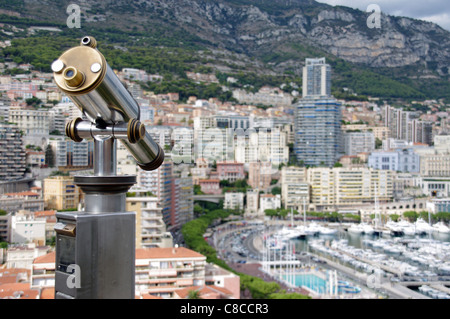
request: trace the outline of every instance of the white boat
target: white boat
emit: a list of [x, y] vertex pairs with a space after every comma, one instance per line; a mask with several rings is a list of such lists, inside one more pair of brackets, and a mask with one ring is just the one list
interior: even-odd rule
[[434, 232], [434, 228], [426, 222], [421, 218], [420, 218], [415, 222], [416, 234], [423, 234], [423, 233], [427, 234], [431, 234]]
[[300, 236], [300, 232], [298, 231], [294, 228], [289, 228], [285, 227], [276, 233], [276, 235], [284, 239], [288, 239], [286, 240], [298, 238]]
[[395, 224], [400, 228], [404, 235], [409, 236], [413, 236], [416, 234], [416, 230], [415, 225], [405, 220], [401, 220]]
[[446, 226], [443, 222], [440, 222], [432, 226], [435, 232], [439, 233], [448, 234], [450, 233], [450, 228]]
[[334, 229], [326, 227], [320, 226], [319, 231], [321, 235], [333, 235], [337, 233], [339, 231], [336, 229]]
[[354, 224], [350, 227], [349, 227], [347, 231], [352, 234], [362, 234], [363, 232], [363, 227], [359, 224]]
[[293, 229], [297, 232], [298, 236], [297, 238], [304, 238], [308, 235], [306, 227], [305, 227], [301, 225], [297, 226]]
[[310, 235], [314, 236], [319, 234], [321, 229], [321, 226], [314, 222], [312, 222], [306, 229], [307, 234]]
[[369, 235], [373, 235], [374, 233], [374, 229], [371, 225], [364, 223], [360, 224], [360, 225], [362, 229], [364, 234]]
[[391, 235], [391, 230], [389, 229], [383, 229], [382, 232], [382, 236], [386, 237], [390, 237]]

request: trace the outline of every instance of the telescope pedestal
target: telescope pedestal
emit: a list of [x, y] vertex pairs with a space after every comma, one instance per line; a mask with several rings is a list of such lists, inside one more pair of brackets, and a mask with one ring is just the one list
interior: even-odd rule
[[85, 212], [57, 212], [56, 237], [55, 299], [135, 299], [135, 212], [125, 212], [126, 193], [136, 181], [136, 176], [77, 176], [74, 183], [85, 193]]

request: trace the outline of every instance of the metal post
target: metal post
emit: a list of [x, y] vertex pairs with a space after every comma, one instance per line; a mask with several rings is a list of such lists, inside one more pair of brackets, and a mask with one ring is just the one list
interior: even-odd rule
[[115, 176], [116, 174], [117, 161], [116, 154], [116, 143], [114, 138], [109, 137], [107, 138], [94, 138], [94, 176]]

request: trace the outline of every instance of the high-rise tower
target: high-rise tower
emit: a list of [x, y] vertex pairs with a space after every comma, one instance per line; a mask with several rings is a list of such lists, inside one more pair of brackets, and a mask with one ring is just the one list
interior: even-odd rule
[[319, 59], [306, 59], [305, 63], [305, 67], [303, 69], [303, 97], [331, 96], [331, 69], [330, 65], [325, 63], [325, 58], [321, 58]]
[[343, 142], [341, 130], [341, 122], [342, 118], [341, 109], [341, 105], [331, 94], [331, 69], [329, 65], [325, 63], [325, 58], [319, 59], [306, 59], [306, 64], [303, 70], [303, 97], [295, 106], [295, 145], [294, 150], [298, 161], [311, 166], [333, 166], [343, 153]]

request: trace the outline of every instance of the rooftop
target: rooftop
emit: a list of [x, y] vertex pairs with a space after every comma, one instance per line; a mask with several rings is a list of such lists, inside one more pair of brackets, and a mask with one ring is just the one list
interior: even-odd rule
[[56, 253], [54, 252], [52, 252], [45, 255], [38, 257], [35, 260], [34, 258], [33, 264], [40, 264], [55, 263], [56, 259]]
[[192, 250], [182, 247], [176, 248], [154, 248], [140, 249], [136, 249], [136, 259], [159, 259], [180, 258], [200, 258], [204, 256]]
[[193, 291], [198, 291], [199, 293], [200, 298], [205, 299], [207, 299], [213, 295], [225, 296], [230, 297], [232, 296], [232, 292], [225, 288], [220, 287], [212, 285], [208, 285], [204, 286], [192, 286], [177, 290], [175, 292], [180, 298], [185, 299], [188, 297], [190, 292]]

